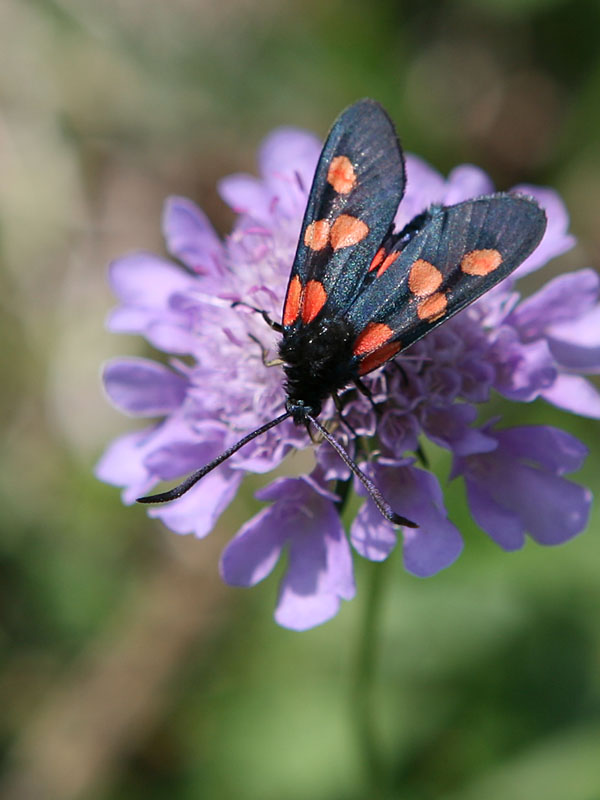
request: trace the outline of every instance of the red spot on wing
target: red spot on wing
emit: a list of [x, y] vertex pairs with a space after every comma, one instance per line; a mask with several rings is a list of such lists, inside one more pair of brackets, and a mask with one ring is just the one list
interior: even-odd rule
[[353, 166], [349, 158], [345, 156], [336, 156], [331, 162], [326, 179], [338, 194], [348, 194], [355, 186], [357, 177]]
[[378, 270], [376, 277], [380, 277], [394, 262], [398, 258], [400, 254], [399, 252], [393, 252], [386, 257], [381, 265]]
[[376, 277], [380, 277], [399, 256], [399, 252], [390, 253], [386, 257], [386, 252], [384, 247], [381, 247], [375, 255], [369, 267], [369, 272], [378, 269]]
[[385, 248], [381, 247], [377, 252], [374, 257], [369, 267], [369, 272], [370, 272], [376, 269], [381, 265], [385, 258]]
[[286, 327], [294, 323], [297, 318], [299, 313], [302, 290], [302, 283], [297, 275], [290, 280], [283, 312], [282, 324]]
[[354, 245], [361, 241], [368, 235], [369, 231], [367, 224], [355, 217], [349, 215], [341, 214], [333, 223], [330, 234], [330, 243], [334, 250]]
[[359, 371], [359, 375], [363, 376], [384, 364], [399, 352], [402, 348], [401, 342], [389, 342], [368, 355], [360, 361]]
[[382, 323], [378, 323], [370, 322], [358, 336], [355, 342], [353, 350], [355, 356], [359, 357], [367, 354], [379, 348], [388, 341], [393, 334], [393, 330], [389, 326]]
[[466, 254], [462, 259], [460, 264], [462, 271], [469, 275], [480, 276], [485, 276], [496, 270], [502, 263], [502, 255], [498, 250], [492, 249], [482, 249], [478, 250], [474, 250]]
[[307, 283], [302, 300], [302, 321], [306, 324], [312, 321], [317, 315], [327, 300], [327, 294], [323, 286], [319, 281], [312, 280]]
[[432, 322], [440, 318], [444, 315], [447, 305], [447, 300], [446, 295], [442, 292], [436, 292], [419, 303], [417, 307], [417, 316], [422, 320]]
[[324, 219], [311, 222], [306, 228], [304, 235], [304, 244], [312, 250], [317, 251], [324, 249], [328, 243], [330, 232], [330, 223]]
[[427, 261], [422, 259], [417, 259], [412, 265], [410, 271], [408, 281], [409, 288], [411, 292], [419, 297], [426, 297], [433, 294], [440, 286], [443, 280], [442, 273], [434, 265]]

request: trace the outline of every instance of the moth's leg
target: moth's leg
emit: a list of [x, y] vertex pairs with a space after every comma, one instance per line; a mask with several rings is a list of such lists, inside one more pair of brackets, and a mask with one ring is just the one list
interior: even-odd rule
[[271, 319], [267, 312], [249, 304], [243, 301], [234, 301], [232, 304], [232, 308], [234, 308], [241, 305], [246, 307], [261, 315], [269, 327], [278, 332], [281, 333], [283, 332], [283, 326]]
[[332, 396], [341, 421], [349, 430], [353, 437], [358, 438], [358, 434], [353, 427], [343, 415], [343, 408], [344, 408], [342, 399], [335, 391]]
[[319, 440], [316, 439], [312, 429], [309, 422], [305, 420], [305, 426], [308, 434], [313, 445], [319, 445], [322, 440], [322, 438]]
[[408, 376], [405, 370], [402, 365], [398, 362], [394, 360], [390, 362], [398, 371], [402, 377], [405, 384], [408, 384], [409, 380], [408, 381]]
[[269, 355], [268, 351], [257, 337], [250, 333], [248, 333], [249, 338], [255, 342], [259, 347], [261, 351], [261, 356], [264, 366], [269, 367], [278, 366], [283, 363], [282, 359], [277, 358], [275, 359], [269, 359], [268, 356]]
[[379, 413], [371, 391], [362, 381], [360, 378], [355, 378], [354, 381], [355, 384], [360, 393], [368, 399], [371, 404], [373, 411], [377, 414]]

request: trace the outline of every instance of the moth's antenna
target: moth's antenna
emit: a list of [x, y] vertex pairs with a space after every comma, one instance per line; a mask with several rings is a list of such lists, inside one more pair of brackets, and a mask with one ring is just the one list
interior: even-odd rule
[[397, 514], [386, 501], [376, 486], [358, 466], [339, 443], [320, 423], [317, 419], [306, 413], [305, 414], [306, 418], [312, 423], [335, 450], [343, 461], [357, 477], [362, 483], [380, 512], [388, 521], [395, 525], [402, 525], [408, 527], [415, 528], [419, 527], [416, 523], [405, 518]]
[[200, 480], [207, 474], [249, 442], [282, 422], [291, 416], [291, 412], [285, 412], [285, 413], [267, 423], [244, 437], [208, 464], [203, 467], [186, 478], [182, 483], [170, 490], [165, 492], [143, 497], [136, 499], [140, 503], [159, 503], [168, 502], [182, 496]]

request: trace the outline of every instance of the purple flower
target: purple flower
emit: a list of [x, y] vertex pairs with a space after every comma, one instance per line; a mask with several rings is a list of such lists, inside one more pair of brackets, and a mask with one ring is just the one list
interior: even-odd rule
[[341, 599], [351, 600], [355, 593], [350, 547], [335, 505], [336, 497], [310, 478], [298, 478], [280, 478], [256, 494], [259, 499], [275, 502], [246, 523], [225, 549], [221, 563], [221, 575], [231, 585], [252, 586], [267, 576], [275, 566], [284, 547], [288, 547], [288, 570], [282, 581], [275, 618], [281, 625], [298, 630], [303, 630], [326, 621], [337, 613]]
[[530, 426], [505, 429], [492, 434], [498, 446], [490, 452], [455, 458], [454, 475], [464, 474], [470, 508], [477, 523], [505, 550], [514, 550], [523, 546], [526, 532], [539, 543], [549, 545], [559, 544], [579, 533], [586, 524], [591, 500], [590, 491], [562, 477], [564, 473], [579, 469], [588, 451], [575, 437], [555, 428], [546, 426]]
[[[401, 532], [405, 569], [419, 577], [429, 576], [453, 563], [463, 547], [460, 533], [447, 516], [438, 479], [415, 463], [424, 437], [453, 453], [453, 477], [463, 476], [474, 520], [504, 549], [521, 548], [526, 533], [542, 544], [560, 544], [584, 529], [589, 513], [591, 494], [563, 476], [579, 468], [587, 451], [574, 437], [546, 425], [504, 429], [476, 422], [493, 389], [511, 400], [528, 402], [538, 397], [577, 414], [600, 419], [600, 395], [584, 375], [600, 373], [600, 313], [598, 275], [589, 269], [552, 279], [534, 295], [522, 301], [516, 289], [519, 277], [538, 269], [573, 245], [564, 206], [553, 190], [518, 186], [546, 209], [549, 224], [540, 246], [509, 279], [365, 380], [372, 392], [373, 404], [353, 389], [346, 390], [344, 415], [357, 437], [341, 426], [332, 402], [326, 404], [320, 420], [337, 426], [335, 437], [359, 460], [397, 510], [420, 525]], [[128, 415], [162, 419], [114, 441], [96, 467], [101, 480], [123, 487], [123, 501], [130, 504], [161, 481], [180, 478], [211, 460], [251, 431], [282, 413], [285, 399], [280, 368], [264, 366], [262, 351], [275, 355], [278, 337], [257, 313], [232, 303], [241, 299], [279, 318], [309, 189], [321, 146], [313, 135], [282, 128], [267, 138], [260, 151], [260, 178], [236, 174], [220, 182], [220, 194], [238, 215], [232, 233], [222, 243], [202, 211], [187, 199], [169, 198], [162, 223], [168, 249], [180, 264], [145, 252], [126, 256], [111, 264], [110, 281], [119, 303], [107, 323], [112, 331], [139, 334], [170, 357], [166, 365], [142, 358], [117, 359], [104, 368], [104, 384], [110, 400]], [[351, 526], [349, 541], [340, 522], [336, 492], [352, 476], [327, 442], [315, 448], [305, 430], [288, 420], [249, 443], [179, 499], [147, 510], [176, 532], [206, 536], [235, 495], [246, 473], [271, 472], [294, 450], [311, 448], [317, 463], [310, 476], [276, 479], [256, 495], [268, 504], [235, 535], [222, 554], [222, 578], [232, 585], [251, 586], [267, 577], [283, 554], [287, 564], [274, 617], [281, 625], [301, 631], [330, 619], [355, 592], [350, 544], [363, 558], [384, 560], [396, 545], [397, 533], [367, 498]], [[493, 191], [488, 176], [473, 166], [458, 167], [445, 179], [413, 155], [407, 158], [408, 189], [395, 220], [398, 229], [432, 203], [450, 204]], [[364, 452], [361, 437], [371, 437], [371, 456]]]

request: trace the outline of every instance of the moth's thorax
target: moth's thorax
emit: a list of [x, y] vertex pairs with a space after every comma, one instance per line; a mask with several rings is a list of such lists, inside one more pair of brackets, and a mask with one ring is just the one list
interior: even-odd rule
[[279, 354], [284, 363], [284, 369], [286, 376], [285, 388], [288, 396], [287, 407], [296, 422], [301, 422], [306, 412], [316, 417], [320, 412], [323, 401], [333, 393], [347, 385], [355, 376], [352, 348], [356, 335], [349, 323], [343, 319], [324, 318], [315, 320], [307, 325], [297, 326], [285, 331], [279, 346]]

